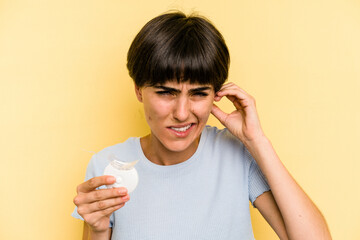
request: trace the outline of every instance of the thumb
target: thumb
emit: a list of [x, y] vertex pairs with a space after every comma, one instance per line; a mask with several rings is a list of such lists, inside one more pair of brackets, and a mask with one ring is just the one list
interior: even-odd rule
[[223, 125], [225, 123], [226, 119], [228, 116], [228, 114], [222, 111], [217, 105], [213, 104], [213, 106], [211, 112]]

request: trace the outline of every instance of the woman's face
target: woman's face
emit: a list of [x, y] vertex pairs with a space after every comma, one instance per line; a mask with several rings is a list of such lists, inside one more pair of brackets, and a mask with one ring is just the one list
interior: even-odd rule
[[210, 85], [191, 84], [188, 82], [182, 83], [172, 82], [167, 82], [162, 85], [158, 85], [150, 87], [135, 88], [138, 99], [143, 103], [147, 122], [151, 130], [152, 138], [168, 150], [174, 152], [180, 152], [185, 151], [198, 142], [201, 133], [207, 121], [213, 105], [214, 97], [214, 88]]

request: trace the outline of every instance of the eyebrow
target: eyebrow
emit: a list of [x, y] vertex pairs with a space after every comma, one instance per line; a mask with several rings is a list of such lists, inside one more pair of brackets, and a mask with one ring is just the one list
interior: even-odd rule
[[[181, 90], [174, 88], [163, 86], [154, 86], [154, 88], [159, 89], [163, 89], [161, 90], [167, 91], [179, 93], [181, 92]], [[190, 93], [206, 91], [207, 90], [211, 90], [211, 87], [207, 86], [206, 87], [202, 87], [194, 88], [189, 90]]]

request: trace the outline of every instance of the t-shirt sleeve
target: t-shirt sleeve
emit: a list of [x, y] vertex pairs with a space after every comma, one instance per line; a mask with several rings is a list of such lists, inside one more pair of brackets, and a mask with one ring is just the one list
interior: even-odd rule
[[249, 152], [246, 149], [246, 154], [249, 159], [250, 157], [250, 162], [249, 173], [248, 178], [249, 176], [248, 182], [249, 186], [248, 187], [249, 195], [249, 199], [254, 208], [254, 202], [258, 196], [259, 196], [265, 192], [271, 190], [264, 175], [263, 174], [260, 169], [256, 162]]
[[[94, 177], [101, 176], [103, 175], [103, 171], [104, 167], [100, 165], [98, 159], [97, 161], [97, 156], [95, 153], [91, 159], [87, 167], [86, 173], [85, 176], [85, 181], [86, 181]], [[85, 220], [78, 214], [77, 209], [77, 208], [75, 205], [75, 208], [71, 215], [73, 217], [81, 220]], [[112, 227], [114, 222], [114, 215], [113, 213], [110, 217], [110, 223], [109, 227]], [[103, 189], [107, 187], [103, 186], [100, 186], [100, 187], [96, 189]]]

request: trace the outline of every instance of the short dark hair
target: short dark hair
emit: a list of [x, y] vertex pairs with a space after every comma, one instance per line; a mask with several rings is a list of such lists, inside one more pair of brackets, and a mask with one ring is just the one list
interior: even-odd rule
[[221, 34], [208, 20], [201, 16], [192, 15], [186, 16], [183, 12], [177, 12], [163, 14], [151, 20], [142, 28], [133, 41], [129, 49], [127, 59], [127, 66], [129, 73], [136, 85], [140, 87], [147, 86], [153, 86], [175, 80], [179, 82], [191, 81], [189, 83], [209, 84], [213, 86], [215, 91], [219, 90], [228, 77], [228, 72], [230, 61], [229, 51]]

